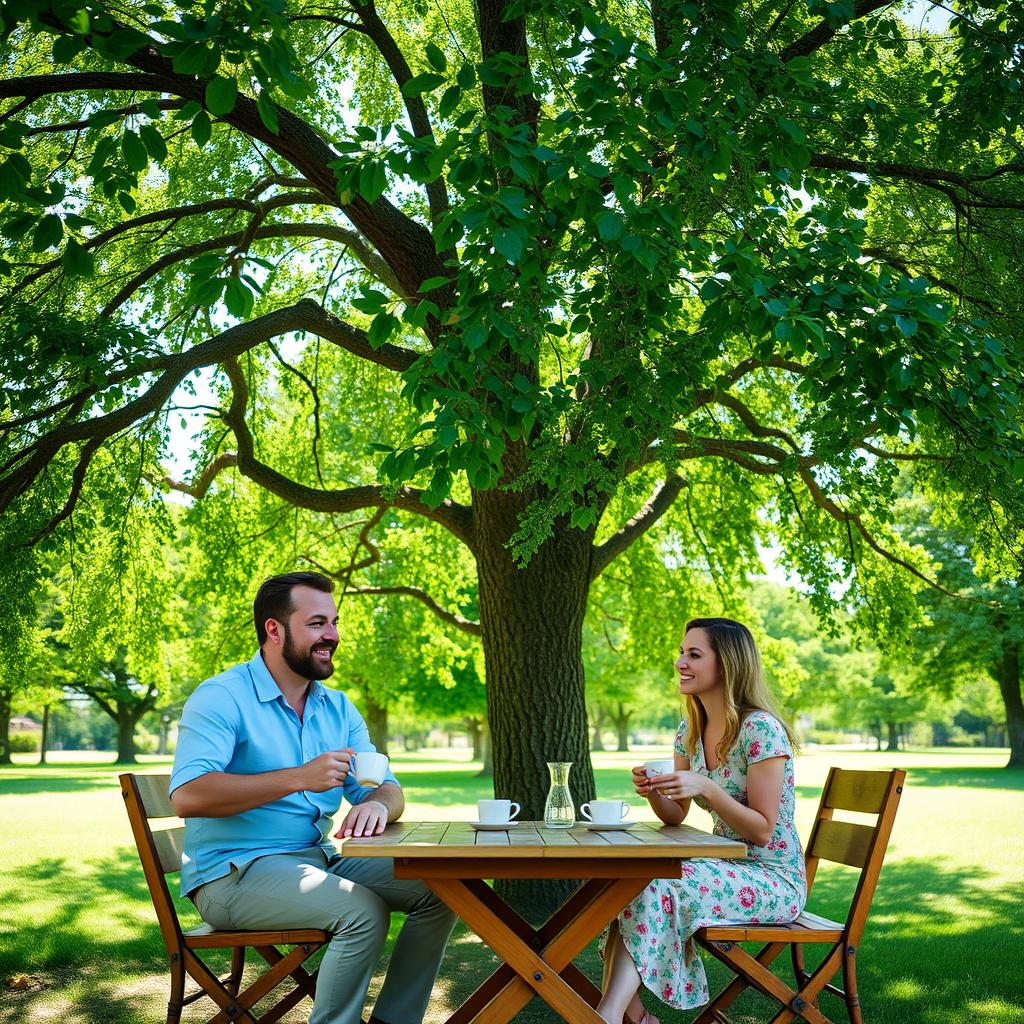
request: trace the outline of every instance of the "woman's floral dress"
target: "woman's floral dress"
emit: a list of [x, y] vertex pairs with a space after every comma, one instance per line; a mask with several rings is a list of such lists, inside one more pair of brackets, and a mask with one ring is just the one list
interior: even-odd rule
[[[746, 766], [779, 755], [787, 757], [780, 812], [768, 846], [760, 847], [749, 844], [746, 860], [698, 859], [684, 861], [682, 879], [656, 879], [620, 914], [618, 922], [623, 941], [635, 962], [643, 984], [667, 1004], [677, 1008], [692, 1008], [708, 1002], [707, 984], [701, 957], [692, 935], [698, 928], [725, 923], [787, 923], [798, 917], [807, 898], [804, 860], [794, 822], [795, 792], [791, 745], [779, 720], [764, 711], [754, 711], [743, 720], [737, 741], [726, 759], [713, 770], [708, 770], [700, 738], [691, 761], [691, 770], [705, 774], [739, 802], [747, 805]], [[715, 834], [744, 841], [697, 797], [696, 803], [713, 815]], [[675, 751], [685, 757], [687, 721], [683, 720], [675, 741]]]

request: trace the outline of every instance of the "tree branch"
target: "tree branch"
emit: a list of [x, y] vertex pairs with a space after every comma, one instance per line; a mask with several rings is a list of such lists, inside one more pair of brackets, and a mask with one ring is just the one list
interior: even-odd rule
[[[158, 274], [176, 264], [206, 252], [237, 247], [252, 241], [274, 238], [309, 237], [338, 242], [351, 249], [371, 273], [384, 273], [385, 277], [379, 279], [400, 294], [400, 284], [383, 261], [375, 258], [356, 233], [339, 225], [323, 223], [317, 224], [284, 223], [258, 226], [255, 231], [243, 231], [202, 241], [168, 253], [134, 276], [103, 309], [102, 316], [109, 316], [128, 300], [139, 288]], [[376, 266], [367, 266], [364, 258]]]
[[840, 23], [834, 23], [823, 20], [819, 24], [779, 52], [779, 58], [784, 64], [797, 57], [806, 56], [814, 52], [830, 40], [840, 28], [852, 21], [866, 16], [875, 11], [892, 5], [893, 0], [855, 0], [853, 15], [850, 19]]
[[[273, 133], [263, 122], [254, 100], [240, 93], [231, 112], [218, 119], [258, 141], [291, 163], [324, 197], [328, 204], [340, 207], [391, 268], [406, 298], [417, 296], [419, 286], [427, 277], [444, 275], [444, 267], [435, 250], [430, 232], [383, 197], [371, 204], [357, 196], [343, 205], [338, 198], [336, 175], [329, 165], [339, 157], [315, 129], [288, 109], [277, 106], [278, 131]], [[0, 99], [15, 97], [35, 98], [77, 91], [144, 91], [166, 93], [205, 105], [206, 80], [174, 72], [171, 61], [159, 54], [155, 44], [127, 56], [124, 62], [140, 70], [136, 72], [88, 72], [32, 76], [0, 81]]]
[[[361, 4], [353, 2], [351, 6], [362, 22], [361, 32], [372, 40], [389, 68], [401, 94], [415, 137], [435, 140], [425, 103], [421, 95], [407, 96], [401, 92], [402, 86], [413, 77], [408, 64], [395, 40], [377, 12], [374, 3]], [[443, 179], [439, 178], [426, 184], [431, 221], [436, 224], [449, 208], [447, 188]]]
[[85, 421], [65, 422], [38, 437], [11, 456], [0, 468], [0, 512], [26, 490], [64, 445], [96, 438], [105, 440], [160, 408], [185, 376], [195, 369], [220, 363], [278, 335], [298, 331], [308, 331], [324, 338], [355, 354], [391, 369], [405, 370], [417, 356], [413, 353], [389, 344], [374, 350], [365, 339], [364, 333], [334, 317], [312, 300], [305, 300], [228, 329], [211, 339], [183, 352], [149, 363], [135, 373], [162, 371], [156, 381], [137, 398], [111, 413]]
[[425, 605], [441, 620], [469, 635], [481, 636], [481, 626], [479, 622], [468, 619], [443, 607], [426, 592], [416, 587], [397, 586], [363, 586], [346, 589], [346, 594], [375, 595], [400, 595], [413, 597]]
[[166, 487], [189, 495], [197, 499], [202, 498], [221, 471], [237, 465], [237, 455], [232, 452], [222, 452], [205, 467], [197, 479], [190, 484], [175, 480], [168, 476], [164, 478], [163, 482]]
[[594, 579], [620, 554], [627, 549], [659, 520], [672, 505], [687, 481], [679, 475], [673, 475], [666, 480], [646, 504], [615, 534], [602, 544], [594, 547], [591, 562], [590, 579]]
[[244, 419], [248, 401], [248, 386], [236, 358], [224, 359], [224, 366], [232, 386], [232, 402], [224, 417], [236, 435], [239, 470], [264, 488], [296, 506], [320, 512], [347, 512], [370, 507], [391, 506], [418, 514], [443, 526], [473, 552], [474, 548], [474, 534], [471, 509], [449, 499], [433, 509], [423, 503], [421, 490], [404, 486], [393, 493], [377, 485], [354, 487], [339, 491], [322, 490], [306, 486], [288, 478], [256, 458], [252, 436]]

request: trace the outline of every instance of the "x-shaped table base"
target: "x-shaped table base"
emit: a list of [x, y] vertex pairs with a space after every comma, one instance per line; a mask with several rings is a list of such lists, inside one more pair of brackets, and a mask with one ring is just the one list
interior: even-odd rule
[[[679, 860], [650, 860], [601, 864], [602, 874], [616, 872], [616, 876], [588, 879], [541, 927], [535, 929], [478, 877], [458, 877], [462, 873], [451, 860], [396, 863], [396, 877], [420, 877], [504, 962], [448, 1020], [445, 1024], [505, 1024], [537, 994], [569, 1024], [603, 1024], [595, 1010], [601, 991], [571, 962], [654, 877], [679, 876]], [[507, 877], [492, 863], [493, 877]], [[466, 874], [475, 874], [482, 869], [478, 861]]]

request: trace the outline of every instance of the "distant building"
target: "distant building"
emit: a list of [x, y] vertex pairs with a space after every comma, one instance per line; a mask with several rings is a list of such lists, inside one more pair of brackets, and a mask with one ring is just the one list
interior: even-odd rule
[[12, 716], [9, 727], [10, 733], [42, 733], [42, 725], [38, 723], [28, 716]]

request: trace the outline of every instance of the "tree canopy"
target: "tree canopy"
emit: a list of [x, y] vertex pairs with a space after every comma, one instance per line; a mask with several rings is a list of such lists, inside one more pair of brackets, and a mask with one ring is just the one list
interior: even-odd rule
[[[992, 530], [992, 549], [1019, 557], [1022, 209], [1022, 5], [966, 1], [937, 31], [907, 21], [909, 6], [872, 0], [784, 3], [477, 0], [473, 3], [166, 0], [21, 0], [1, 4], [4, 77], [0, 84], [0, 232], [6, 240], [1, 326], [7, 347], [0, 404], [0, 510], [16, 519], [19, 544], [64, 543], [100, 451], [115, 446], [143, 488], [177, 485], [200, 502], [225, 500], [242, 476], [327, 529], [381, 507], [443, 528], [474, 562], [498, 790], [539, 817], [549, 759], [577, 761], [577, 797], [591, 798], [580, 642], [589, 586], [648, 530], [661, 561], [730, 583], [757, 562], [756, 539], [774, 541], [826, 610], [838, 581], [850, 595], [874, 592], [881, 626], [903, 624], [929, 561], [891, 528], [892, 484], [901, 461], [926, 467]], [[160, 484], [180, 408], [208, 412], [185, 478]]]

